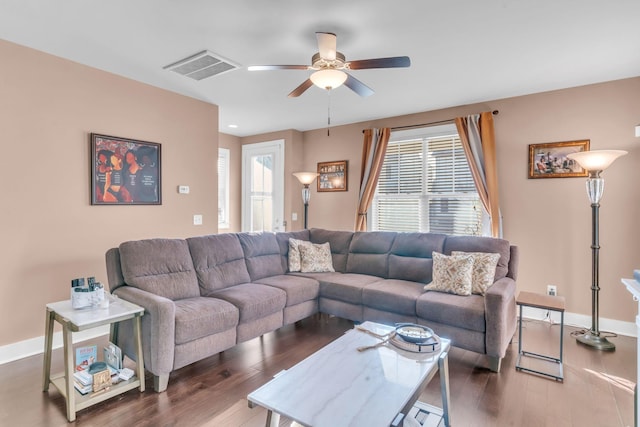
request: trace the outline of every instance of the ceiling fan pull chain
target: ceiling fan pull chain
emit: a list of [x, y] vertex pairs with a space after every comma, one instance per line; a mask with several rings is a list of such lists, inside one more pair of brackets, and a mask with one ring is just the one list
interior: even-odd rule
[[330, 124], [331, 126], [330, 118], [330, 114], [331, 96], [331, 89], [327, 89], [328, 95], [328, 110], [327, 129], [327, 136], [330, 136]]

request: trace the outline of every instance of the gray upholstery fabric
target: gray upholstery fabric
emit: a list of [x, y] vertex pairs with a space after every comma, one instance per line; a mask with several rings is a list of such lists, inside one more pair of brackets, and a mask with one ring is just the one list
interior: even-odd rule
[[288, 306], [284, 308], [283, 315], [283, 324], [288, 325], [294, 323], [298, 321], [306, 318], [318, 312], [318, 299], [313, 299], [292, 306]]
[[201, 295], [206, 296], [211, 295], [214, 291], [250, 281], [250, 277], [247, 268], [242, 247], [236, 234], [220, 234], [189, 238], [187, 240], [198, 279]]
[[276, 233], [276, 238], [279, 248], [281, 259], [282, 267], [285, 272], [288, 272], [288, 265], [289, 243], [290, 238], [301, 240], [310, 241], [310, 234], [309, 230], [305, 230], [301, 230], [292, 232], [282, 232]]
[[360, 322], [364, 321], [363, 314], [363, 306], [360, 304], [354, 304], [323, 297], [319, 297], [319, 310], [320, 312], [346, 319], [356, 322]]
[[283, 326], [283, 311], [278, 311], [264, 317], [239, 324], [237, 330], [237, 342], [240, 343], [255, 338], [264, 334], [275, 330]]
[[175, 341], [176, 345], [182, 344], [230, 329], [235, 329], [239, 320], [239, 311], [235, 306], [225, 301], [208, 297], [186, 298], [175, 302], [176, 309], [175, 312]]
[[305, 276], [315, 278], [320, 284], [320, 295], [328, 298], [355, 304], [362, 304], [362, 292], [363, 288], [370, 284], [380, 280], [378, 277], [358, 274], [329, 272], [327, 273], [303, 273]]
[[453, 346], [482, 354], [486, 354], [485, 345], [485, 334], [482, 332], [469, 330], [452, 326], [448, 322], [444, 324], [432, 321], [428, 321], [418, 318], [416, 323], [432, 328], [437, 335], [451, 340]]
[[416, 317], [416, 301], [424, 292], [422, 284], [410, 281], [390, 279], [373, 282], [363, 289], [363, 304], [367, 307], [378, 309], [393, 313]]
[[447, 236], [444, 246], [444, 254], [450, 255], [452, 251], [477, 252], [499, 253], [501, 255], [496, 268], [495, 280], [499, 280], [507, 275], [511, 251], [509, 242], [506, 240], [488, 237], [470, 236]]
[[398, 233], [395, 238], [392, 246], [390, 250], [388, 278], [412, 281], [428, 284], [432, 279], [432, 269], [433, 265], [432, 252], [438, 252], [442, 253], [446, 236], [442, 234], [428, 233]]
[[118, 248], [111, 248], [106, 252], [105, 256], [107, 272], [107, 276], [108, 284], [110, 292], [112, 292], [119, 287], [125, 285], [124, 279], [121, 268], [120, 254]]
[[228, 349], [236, 345], [237, 339], [237, 335], [236, 328], [232, 328], [227, 330], [184, 343], [185, 344], [176, 345], [175, 352], [173, 370], [175, 370]]
[[287, 297], [286, 306], [292, 306], [307, 301], [317, 299], [319, 292], [319, 283], [317, 280], [300, 276], [288, 275], [277, 275], [279, 276], [266, 277], [253, 282], [272, 286], [278, 288], [286, 292]]
[[384, 278], [388, 277], [388, 255], [397, 233], [389, 232], [356, 232], [351, 242], [347, 263], [346, 272], [373, 275]]
[[333, 266], [336, 272], [346, 272], [346, 268], [350, 245], [354, 234], [353, 232], [345, 231], [334, 231], [314, 228], [310, 230], [310, 239], [312, 243], [318, 244], [329, 243], [331, 249]]
[[144, 290], [153, 294], [173, 300], [200, 296], [197, 279], [189, 249], [186, 241], [181, 239], [149, 239], [122, 243], [119, 248], [122, 271], [126, 284]]
[[271, 286], [251, 283], [247, 283], [234, 286], [217, 291], [212, 294], [216, 298], [228, 301], [239, 309], [240, 313], [239, 321], [242, 323], [262, 318], [276, 312], [281, 312], [285, 306], [287, 297], [285, 291]]
[[[451, 339], [455, 346], [497, 358], [503, 358], [517, 326], [515, 298], [518, 257], [518, 248], [501, 239], [419, 233], [350, 232], [313, 229], [286, 233], [241, 233], [204, 236], [185, 239], [151, 239], [124, 243], [107, 251], [106, 260], [109, 285], [114, 294], [145, 308], [142, 325], [145, 368], [155, 375], [167, 378], [171, 371], [227, 349], [239, 342], [251, 339], [320, 312], [359, 322], [369, 320], [383, 323], [414, 322], [432, 327], [440, 336]], [[431, 280], [433, 251], [449, 254], [453, 251], [501, 253], [495, 282], [484, 295], [461, 296], [436, 292], [423, 293], [423, 286]], [[289, 238], [330, 244], [335, 273], [287, 273]], [[125, 321], [119, 326], [117, 341], [127, 356], [134, 358], [132, 321]]]
[[416, 316], [410, 316], [402, 314], [395, 313], [365, 306], [363, 308], [363, 319], [374, 322], [388, 325], [393, 326], [398, 323], [417, 323], [417, 319]]
[[[131, 286], [122, 286], [113, 293], [117, 296], [145, 308], [145, 313], [141, 318], [144, 367], [155, 375], [169, 374], [173, 370], [174, 360], [175, 338], [175, 303], [171, 300]], [[126, 321], [119, 324], [117, 341], [126, 355], [135, 360], [135, 353], [132, 321]]]
[[248, 272], [252, 281], [271, 276], [285, 274], [286, 270], [282, 264], [279, 246], [274, 233], [268, 233], [238, 233], [237, 235], [240, 241], [244, 254]]
[[418, 318], [436, 322], [474, 331], [485, 332], [485, 303], [484, 298], [480, 295], [475, 295], [463, 296], [437, 292], [425, 292], [416, 300], [416, 311]]

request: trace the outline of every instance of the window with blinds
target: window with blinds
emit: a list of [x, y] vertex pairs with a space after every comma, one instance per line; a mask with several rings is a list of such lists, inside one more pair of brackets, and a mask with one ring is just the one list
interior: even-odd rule
[[229, 228], [229, 175], [230, 149], [219, 148], [218, 165], [218, 228]]
[[418, 231], [450, 234], [455, 235], [481, 235], [482, 208], [460, 140], [454, 126], [447, 126], [419, 135], [392, 135], [389, 143], [372, 205], [369, 212], [371, 230], [413, 232]]

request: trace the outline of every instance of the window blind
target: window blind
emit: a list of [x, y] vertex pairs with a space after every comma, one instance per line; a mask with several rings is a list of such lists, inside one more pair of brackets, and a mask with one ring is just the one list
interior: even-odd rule
[[418, 231], [462, 235], [477, 235], [481, 233], [481, 223], [482, 215], [480, 202], [464, 152], [457, 132], [433, 137], [417, 136], [404, 140], [392, 141], [388, 146], [371, 210], [371, 229], [385, 231]]

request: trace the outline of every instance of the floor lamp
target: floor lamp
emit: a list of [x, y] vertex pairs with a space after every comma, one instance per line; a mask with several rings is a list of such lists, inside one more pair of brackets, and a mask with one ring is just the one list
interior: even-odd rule
[[314, 182], [316, 178], [319, 174], [315, 172], [296, 172], [292, 174], [300, 181], [300, 183], [304, 186], [302, 190], [302, 198], [304, 205], [304, 229], [307, 229], [307, 225], [308, 205], [310, 198], [310, 194], [309, 185]]
[[607, 168], [619, 157], [628, 153], [621, 150], [597, 150], [567, 154], [568, 158], [576, 161], [589, 175], [586, 185], [587, 194], [591, 203], [592, 213], [592, 284], [591, 288], [592, 294], [592, 325], [589, 331], [575, 336], [579, 342], [599, 350], [614, 351], [615, 345], [600, 335], [599, 326], [599, 243], [599, 205], [604, 189], [604, 179], [600, 177], [601, 172]]

